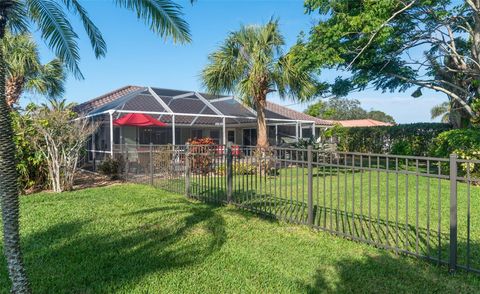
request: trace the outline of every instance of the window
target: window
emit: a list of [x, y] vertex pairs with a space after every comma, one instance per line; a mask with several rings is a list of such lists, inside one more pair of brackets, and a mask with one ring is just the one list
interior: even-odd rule
[[218, 130], [210, 130], [210, 136], [213, 140], [216, 143], [214, 144], [219, 144], [220, 142], [220, 131]]
[[153, 143], [152, 140], [152, 136], [153, 130], [150, 128], [139, 128], [139, 143], [142, 144], [148, 144]]
[[309, 138], [313, 137], [312, 134], [312, 128], [303, 128], [302, 131], [301, 137], [304, 138]]
[[192, 130], [192, 131], [191, 135], [192, 134], [191, 138], [194, 139], [198, 139], [203, 138], [203, 131], [200, 129], [195, 129], [197, 130]]
[[229, 130], [227, 133], [227, 141], [230, 142], [235, 143], [235, 130]]
[[243, 132], [243, 144], [247, 146], [255, 146], [257, 143], [257, 129], [244, 129]]

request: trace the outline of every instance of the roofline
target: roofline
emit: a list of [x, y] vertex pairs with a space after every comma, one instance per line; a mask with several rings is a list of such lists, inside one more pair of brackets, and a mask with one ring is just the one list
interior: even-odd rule
[[[290, 111], [291, 111], [307, 116], [312, 119], [316, 124], [318, 122], [315, 120], [320, 120], [331, 124], [332, 127], [335, 123], [336, 122], [332, 120], [328, 120], [314, 117], [305, 113], [295, 110], [286, 106], [281, 105], [277, 103], [269, 101], [266, 102], [269, 103], [270, 103], [280, 107], [288, 109]], [[325, 126], [327, 124], [321, 124]], [[320, 125], [320, 123], [318, 124]]]
[[106, 93], [91, 99], [76, 105], [76, 107], [79, 107], [85, 104], [91, 103], [104, 98], [108, 96], [112, 95], [116, 93], [127, 89], [132, 87], [137, 88], [144, 88], [146, 87], [135, 85], [127, 85], [122, 87], [121, 87]]
[[[179, 116], [196, 117], [224, 118], [241, 119], [246, 119], [255, 120], [258, 118], [254, 117], [233, 116], [225, 115], [199, 114], [187, 113], [173, 113], [165, 112], [145, 111], [123, 110], [116, 110], [110, 109], [102, 112], [96, 113], [78, 118], [79, 119], [83, 118], [84, 119], [102, 115], [104, 114], [117, 113], [139, 113], [157, 115]], [[308, 123], [315, 124], [315, 121], [303, 120], [286, 119], [266, 118], [267, 121], [290, 122], [288, 123]]]

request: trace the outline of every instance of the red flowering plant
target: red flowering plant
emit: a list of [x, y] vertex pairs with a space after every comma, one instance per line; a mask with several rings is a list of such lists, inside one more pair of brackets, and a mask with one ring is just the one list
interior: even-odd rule
[[196, 173], [207, 174], [213, 170], [212, 162], [213, 162], [215, 155], [215, 141], [211, 138], [208, 137], [204, 138], [196, 139], [191, 139], [188, 141], [189, 147], [189, 153], [191, 161], [190, 170]]

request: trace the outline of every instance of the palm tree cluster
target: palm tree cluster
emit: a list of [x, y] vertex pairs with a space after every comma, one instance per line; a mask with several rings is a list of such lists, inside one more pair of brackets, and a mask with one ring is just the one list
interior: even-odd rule
[[237, 31], [230, 33], [220, 48], [209, 56], [209, 63], [202, 72], [202, 81], [207, 90], [215, 94], [228, 93], [233, 93], [242, 98], [245, 104], [253, 107], [257, 114], [257, 146], [262, 148], [269, 147], [265, 114], [268, 93], [276, 92], [280, 98], [289, 97], [303, 102], [312, 98], [316, 93], [316, 86], [314, 77], [311, 73], [300, 68], [291, 54], [282, 54], [282, 48], [285, 44], [284, 37], [280, 34], [278, 20], [272, 20], [262, 26], [243, 26]]
[[[75, 31], [67, 15], [69, 13], [78, 16], [90, 41], [93, 50], [97, 58], [104, 57], [108, 49], [99, 29], [89, 17], [87, 10], [82, 6], [79, 0], [0, 0], [0, 64], [0, 200], [2, 211], [4, 250], [7, 261], [8, 271], [12, 284], [12, 293], [30, 293], [30, 288], [24, 267], [20, 247], [19, 224], [18, 220], [19, 208], [17, 178], [17, 172], [15, 166], [15, 148], [9, 104], [6, 95], [6, 80], [10, 77], [9, 101], [16, 100], [25, 88], [35, 89], [42, 93], [53, 94], [61, 92], [61, 88], [50, 87], [44, 78], [59, 74], [60, 63], [78, 78], [83, 77], [79, 67], [80, 55], [78, 45], [78, 35]], [[182, 7], [170, 0], [112, 0], [113, 4], [131, 11], [151, 29], [156, 34], [163, 37], [170, 37], [176, 42], [186, 43], [190, 41], [190, 35], [188, 25], [182, 17]], [[31, 63], [26, 66], [14, 67], [22, 61], [8, 61], [10, 66], [5, 65], [10, 55], [7, 51], [9, 34], [25, 34], [34, 28], [38, 29], [42, 38], [58, 57], [58, 61], [41, 66], [36, 61], [32, 63], [32, 55], [26, 56]], [[41, 76], [44, 82], [38, 82]]]

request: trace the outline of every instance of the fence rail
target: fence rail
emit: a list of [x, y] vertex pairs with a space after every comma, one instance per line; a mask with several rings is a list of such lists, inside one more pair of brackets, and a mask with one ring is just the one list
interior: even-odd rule
[[449, 266], [450, 270], [458, 268], [480, 273], [480, 161], [459, 159], [454, 154], [449, 158], [417, 157], [349, 152], [324, 152], [319, 150], [273, 147], [264, 150], [251, 146], [196, 145], [156, 146], [150, 145], [114, 147], [114, 157], [124, 162], [123, 172], [126, 180], [148, 184], [206, 202], [229, 203], [250, 211], [294, 223], [303, 224], [344, 237], [401, 253], [416, 256]]

